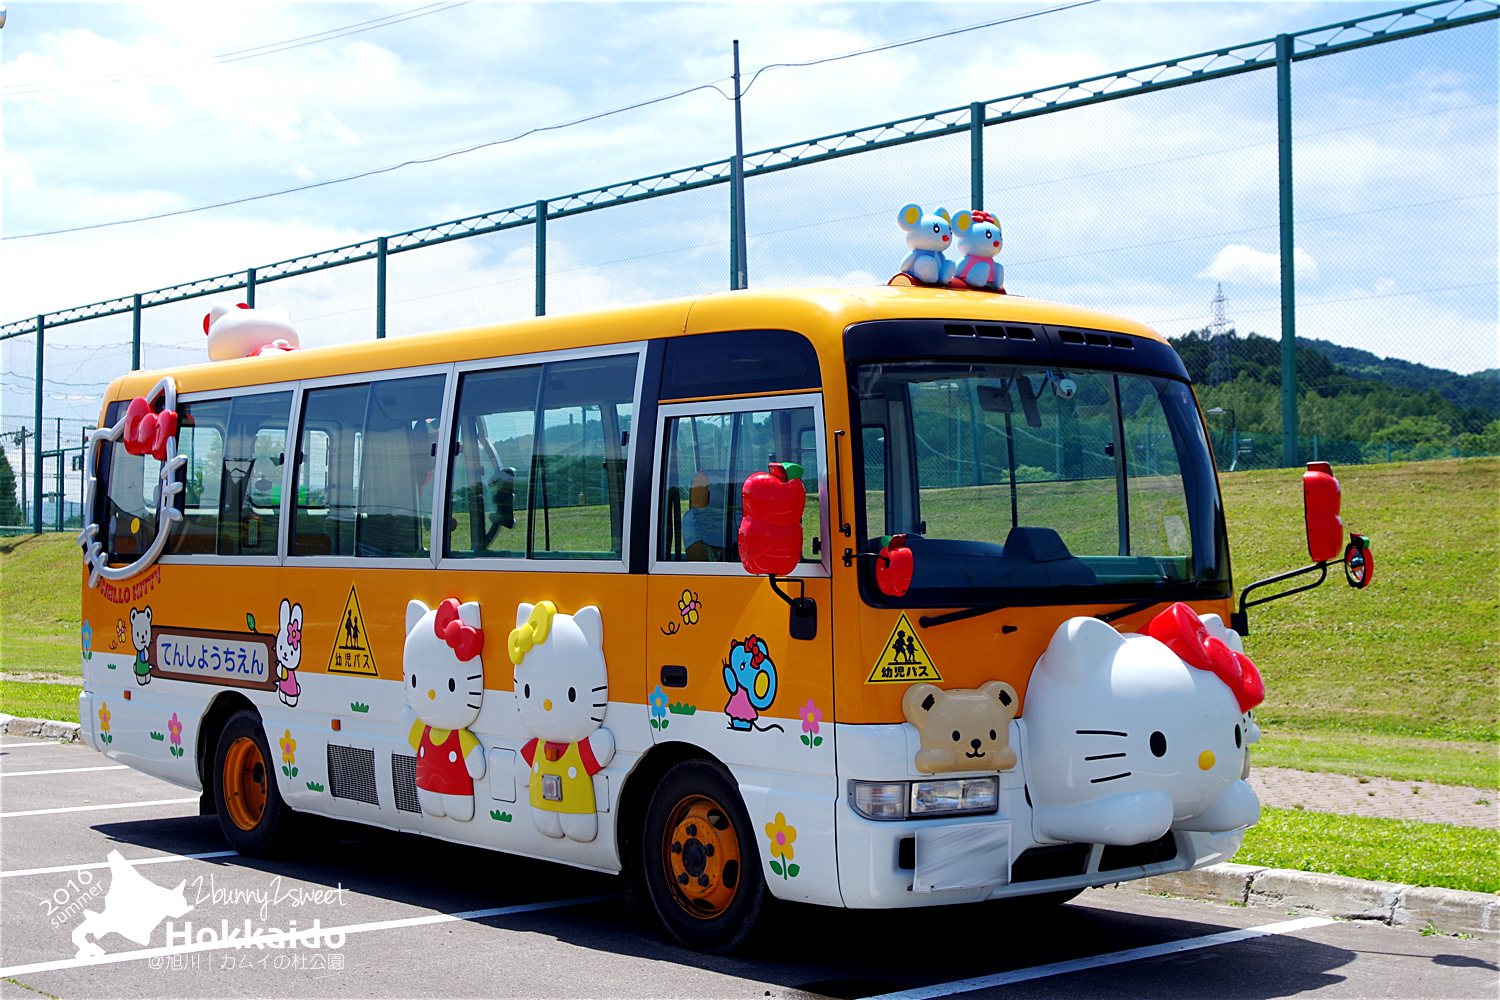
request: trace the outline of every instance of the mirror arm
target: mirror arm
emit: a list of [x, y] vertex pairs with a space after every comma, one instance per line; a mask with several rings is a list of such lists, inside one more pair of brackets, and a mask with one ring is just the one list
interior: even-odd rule
[[817, 607], [815, 601], [807, 597], [805, 581], [800, 578], [791, 578], [800, 585], [799, 596], [794, 598], [779, 588], [775, 574], [767, 574], [767, 578], [774, 593], [789, 606], [789, 633], [792, 639], [810, 640], [816, 637], [817, 627]]
[[[1231, 617], [1231, 627], [1242, 636], [1248, 635], [1248, 608], [1267, 603], [1298, 593], [1316, 588], [1326, 581], [1329, 562], [1323, 561], [1260, 580], [1245, 587], [1240, 593], [1240, 607]], [[1316, 581], [1251, 601], [1247, 599], [1248, 595], [1256, 589], [1298, 577], [1317, 571], [1320, 575]]]

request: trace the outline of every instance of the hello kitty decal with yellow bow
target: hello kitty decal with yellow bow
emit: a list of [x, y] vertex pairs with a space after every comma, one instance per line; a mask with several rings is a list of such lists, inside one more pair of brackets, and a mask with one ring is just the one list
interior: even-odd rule
[[536, 829], [548, 837], [590, 842], [597, 838], [598, 826], [593, 776], [609, 764], [617, 748], [613, 733], [602, 726], [608, 706], [608, 680], [602, 640], [602, 617], [597, 606], [587, 606], [571, 615], [559, 613], [552, 601], [517, 605], [516, 629], [511, 632], [508, 645], [514, 668], [514, 689], [522, 721], [533, 737], [521, 750], [520, 784], [529, 788], [529, 800]]

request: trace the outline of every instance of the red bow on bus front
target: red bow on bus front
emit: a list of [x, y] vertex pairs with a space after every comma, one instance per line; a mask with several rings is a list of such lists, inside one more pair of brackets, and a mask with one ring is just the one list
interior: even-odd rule
[[1264, 682], [1255, 664], [1246, 656], [1231, 649], [1226, 643], [1209, 633], [1202, 620], [1190, 606], [1179, 602], [1174, 604], [1151, 620], [1145, 632], [1160, 641], [1191, 666], [1212, 672], [1231, 688], [1242, 711], [1249, 711], [1264, 700]]
[[166, 461], [166, 442], [177, 434], [178, 418], [176, 412], [170, 409], [158, 414], [153, 413], [150, 405], [144, 397], [137, 397], [128, 404], [122, 437], [127, 453], [138, 456], [150, 454], [158, 461]]

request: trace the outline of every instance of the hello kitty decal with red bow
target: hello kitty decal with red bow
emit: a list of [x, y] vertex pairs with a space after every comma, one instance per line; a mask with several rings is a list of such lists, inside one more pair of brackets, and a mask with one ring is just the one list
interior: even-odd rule
[[1145, 630], [1147, 634], [1160, 641], [1191, 666], [1214, 673], [1227, 685], [1234, 694], [1242, 712], [1247, 712], [1263, 702], [1265, 691], [1263, 680], [1255, 664], [1244, 654], [1231, 649], [1225, 642], [1210, 634], [1202, 619], [1187, 604], [1175, 603], [1152, 619]]

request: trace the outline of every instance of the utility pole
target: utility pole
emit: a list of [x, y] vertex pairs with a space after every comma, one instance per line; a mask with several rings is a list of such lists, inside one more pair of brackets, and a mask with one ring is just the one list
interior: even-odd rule
[[21, 472], [16, 491], [20, 500], [22, 515], [21, 521], [23, 525], [28, 523], [28, 505], [27, 490], [28, 486], [26, 448], [26, 441], [31, 432], [25, 425], [15, 434], [15, 440], [20, 450]]
[[741, 80], [739, 54], [739, 42], [736, 38], [733, 42], [733, 58], [735, 149], [731, 172], [731, 289], [743, 289], [748, 287], [746, 258], [747, 248], [745, 229], [742, 116], [741, 111]]

